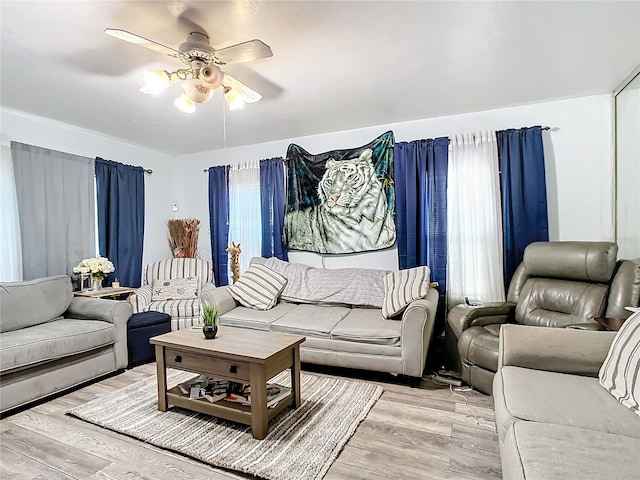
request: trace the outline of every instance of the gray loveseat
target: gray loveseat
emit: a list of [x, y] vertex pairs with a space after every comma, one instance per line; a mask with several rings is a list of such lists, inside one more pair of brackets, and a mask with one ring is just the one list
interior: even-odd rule
[[560, 479], [564, 480], [637, 479], [640, 475], [640, 417], [619, 402], [599, 384], [598, 375], [616, 332], [540, 328], [534, 326], [504, 325], [500, 332], [499, 368], [493, 382], [493, 394], [503, 476], [507, 480], [533, 480]]
[[[345, 297], [334, 284], [334, 294], [317, 293], [318, 285], [305, 283], [290, 274], [285, 275], [288, 281], [282, 296], [274, 307], [264, 311], [254, 310], [240, 305], [230, 294], [227, 287], [219, 287], [202, 293], [202, 301], [218, 306], [221, 316], [219, 325], [305, 335], [307, 340], [301, 345], [301, 360], [308, 363], [385, 372], [416, 377], [422, 376], [433, 331], [438, 294], [434, 288], [429, 288], [425, 297], [412, 302], [398, 318], [384, 319], [380, 308], [364, 307], [361, 303], [380, 303], [382, 279], [387, 272], [363, 269], [343, 269], [336, 270], [312, 269], [321, 272], [324, 284], [331, 283], [331, 274], [343, 274], [348, 270], [355, 275], [353, 283], [360, 283], [360, 291], [367, 290], [367, 299], [355, 304], [335, 303], [332, 299]], [[253, 258], [252, 263], [258, 262], [272, 268], [278, 266], [268, 261], [281, 262], [276, 259]], [[300, 264], [289, 264], [305, 268], [311, 268]], [[352, 287], [350, 282], [345, 290]], [[296, 300], [290, 298], [295, 294]]]
[[127, 363], [127, 322], [132, 314], [132, 306], [126, 302], [88, 298], [73, 298], [70, 277], [61, 275], [29, 281], [0, 284], [0, 413], [13, 408], [126, 367]]

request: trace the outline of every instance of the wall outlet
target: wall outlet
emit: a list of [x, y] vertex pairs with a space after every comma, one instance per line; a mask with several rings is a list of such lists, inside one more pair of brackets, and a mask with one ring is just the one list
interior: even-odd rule
[[176, 202], [172, 203], [172, 210], [173, 212], [177, 212], [179, 209], [178, 204], [179, 203]]

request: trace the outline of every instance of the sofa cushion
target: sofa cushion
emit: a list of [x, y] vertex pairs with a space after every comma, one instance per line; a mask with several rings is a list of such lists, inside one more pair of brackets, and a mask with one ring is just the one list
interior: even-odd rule
[[157, 301], [152, 302], [146, 306], [145, 311], [156, 311], [168, 314], [173, 318], [199, 318], [200, 312], [200, 301], [196, 298], [191, 299]]
[[102, 321], [92, 320], [62, 319], [54, 321], [4, 333], [0, 337], [0, 369], [3, 374], [22, 369], [45, 362], [91, 350], [115, 343], [115, 329], [113, 323]]
[[421, 266], [387, 274], [384, 279], [385, 295], [382, 307], [382, 315], [386, 318], [390, 318], [400, 314], [412, 302], [426, 296], [429, 288], [430, 278], [430, 269], [426, 266]]
[[229, 292], [234, 299], [246, 307], [252, 308], [258, 310], [267, 310], [273, 307], [276, 303], [280, 294], [287, 283], [287, 278], [272, 270], [264, 265], [256, 264], [250, 266], [243, 274], [236, 283], [229, 287]]
[[64, 274], [22, 282], [0, 283], [0, 332], [8, 332], [48, 322], [63, 315], [68, 308], [72, 298], [72, 287], [70, 278]]
[[288, 333], [329, 338], [332, 330], [351, 310], [344, 307], [337, 307], [321, 306], [305, 304], [300, 304], [271, 324], [271, 330]]
[[510, 425], [519, 420], [557, 424], [609, 433], [620, 434], [640, 439], [640, 419], [627, 408], [615, 401], [610, 394], [599, 385], [597, 378], [537, 370], [511, 366], [507, 366], [500, 369], [494, 380], [494, 395], [496, 422], [498, 426], [498, 431], [503, 438]]
[[266, 311], [260, 311], [240, 306], [220, 316], [220, 325], [225, 326], [240, 327], [266, 331], [270, 330], [270, 325], [291, 310], [297, 306], [295, 304], [284, 302], [280, 302], [272, 308]]
[[266, 260], [266, 265], [286, 277], [288, 281], [280, 297], [284, 300], [299, 303], [305, 303], [354, 306], [367, 306], [381, 309], [384, 296], [384, 277], [388, 272], [384, 270], [353, 268], [330, 269], [316, 268], [302, 264], [285, 262], [277, 258], [273, 257]]
[[185, 278], [161, 279], [154, 279], [152, 286], [152, 301], [192, 299], [199, 296], [199, 282], [198, 277], [187, 277]]
[[402, 349], [400, 345], [393, 346], [369, 343], [357, 342], [343, 340], [339, 341], [329, 338], [311, 337], [307, 337], [306, 341], [301, 346], [301, 350], [313, 350], [322, 351], [331, 354], [341, 353], [346, 355], [351, 354], [365, 355], [370, 356], [395, 357], [400, 358], [402, 355]]
[[599, 379], [601, 386], [623, 405], [629, 408], [638, 415], [640, 414], [640, 310], [628, 318], [619, 331], [613, 341], [608, 354], [599, 372]]
[[550, 327], [562, 327], [576, 323], [588, 322], [603, 314], [607, 297], [608, 289], [606, 285], [548, 278], [530, 278], [525, 283], [520, 294], [520, 300], [516, 306], [515, 313], [515, 318], [518, 323], [528, 325]]
[[352, 309], [331, 331], [331, 338], [337, 340], [344, 340], [352, 342], [357, 342], [393, 346], [400, 345], [402, 323], [389, 321], [382, 318], [377, 309]]
[[504, 478], [510, 480], [541, 480], [551, 479], [574, 480], [585, 480], [636, 479], [640, 468], [640, 462], [638, 454], [640, 447], [640, 439], [565, 426], [544, 423], [516, 422], [508, 431], [501, 451], [502, 473]]

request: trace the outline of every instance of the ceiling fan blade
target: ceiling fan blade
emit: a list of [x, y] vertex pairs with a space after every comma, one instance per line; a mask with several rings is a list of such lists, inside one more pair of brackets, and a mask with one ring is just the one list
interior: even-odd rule
[[221, 49], [214, 52], [215, 57], [222, 63], [226, 64], [233, 63], [239, 63], [273, 56], [271, 48], [260, 40], [255, 39], [252, 40]]
[[163, 54], [175, 57], [181, 54], [176, 50], [161, 44], [124, 30], [118, 29], [106, 28], [105, 33], [116, 38], [132, 43], [136, 44]]
[[243, 98], [246, 103], [253, 103], [259, 101], [263, 96], [246, 85], [229, 75], [225, 73], [223, 80], [223, 86], [230, 88]]

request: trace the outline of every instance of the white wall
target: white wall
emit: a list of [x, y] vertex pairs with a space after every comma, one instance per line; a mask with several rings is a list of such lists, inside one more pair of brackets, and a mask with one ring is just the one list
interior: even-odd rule
[[616, 236], [619, 247], [619, 257], [631, 259], [640, 265], [640, 190], [637, 183], [640, 178], [640, 73], [616, 96], [616, 155], [617, 159], [616, 226]]
[[145, 232], [143, 266], [152, 261], [169, 257], [170, 252], [166, 238], [166, 219], [171, 218], [171, 195], [167, 195], [173, 188], [171, 176], [174, 163], [172, 156], [126, 143], [86, 130], [66, 124], [8, 109], [0, 109], [0, 126], [2, 133], [10, 136], [13, 141], [92, 158], [97, 156], [126, 164], [139, 166], [153, 170], [153, 174], [145, 176]]
[[[296, 143], [314, 154], [338, 148], [350, 148], [365, 144], [387, 130], [393, 130], [397, 141], [409, 141], [483, 129], [503, 129], [546, 124], [555, 130], [544, 132], [550, 231], [550, 240], [613, 240], [613, 218], [612, 95], [594, 96], [407, 122], [305, 137], [175, 157], [129, 144], [68, 125], [6, 109], [0, 110], [2, 133], [10, 135], [12, 140], [90, 157], [100, 156], [108, 159], [153, 169], [154, 174], [146, 177], [146, 214], [144, 264], [170, 256], [165, 221], [172, 218], [198, 218], [202, 221], [199, 242], [199, 256], [210, 260], [208, 196], [208, 176], [203, 169], [216, 165], [285, 155], [288, 144]], [[384, 251], [340, 256], [325, 256], [324, 264], [328, 269], [347, 266], [398, 269], [397, 250], [393, 248]], [[292, 252], [290, 260], [321, 266], [324, 260], [317, 254]], [[170, 209], [173, 202], [179, 202], [179, 211], [175, 213]]]
[[[263, 159], [278, 156], [285, 156], [288, 143], [296, 143], [312, 153], [318, 153], [332, 149], [356, 147], [367, 143], [380, 134], [388, 130], [394, 131], [396, 141], [408, 141], [424, 138], [432, 138], [483, 129], [505, 129], [537, 125], [550, 126], [553, 130], [544, 132], [544, 139], [547, 176], [550, 240], [579, 240], [592, 241], [613, 239], [613, 219], [612, 96], [607, 94], [464, 114], [311, 136], [247, 146], [180, 156], [175, 158], [174, 176], [176, 199], [180, 204], [180, 218], [195, 217], [202, 221], [199, 254], [205, 258], [211, 258], [208, 218], [207, 174], [202, 170], [211, 166], [227, 164], [243, 160]], [[324, 263], [327, 268], [350, 266], [393, 269], [398, 269], [397, 252], [394, 248], [385, 251], [341, 256], [324, 256]], [[316, 254], [292, 252], [289, 259], [317, 266], [322, 265], [322, 257]]]

